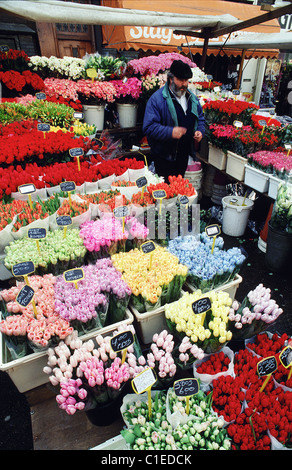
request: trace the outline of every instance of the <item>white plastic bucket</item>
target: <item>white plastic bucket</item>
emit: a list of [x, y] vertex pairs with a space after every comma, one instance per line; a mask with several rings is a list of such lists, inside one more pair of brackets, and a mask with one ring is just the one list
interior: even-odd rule
[[117, 103], [117, 108], [119, 116], [119, 123], [121, 128], [135, 127], [137, 119], [138, 104], [125, 104]]
[[104, 105], [83, 105], [83, 109], [84, 113], [85, 121], [88, 125], [95, 125], [97, 130], [103, 130], [104, 126], [104, 112], [105, 108]]
[[224, 234], [236, 237], [241, 236], [244, 234], [247, 224], [250, 212], [254, 206], [254, 202], [247, 198], [244, 201], [244, 197], [238, 196], [226, 196], [222, 198], [223, 212], [223, 220], [222, 229]]

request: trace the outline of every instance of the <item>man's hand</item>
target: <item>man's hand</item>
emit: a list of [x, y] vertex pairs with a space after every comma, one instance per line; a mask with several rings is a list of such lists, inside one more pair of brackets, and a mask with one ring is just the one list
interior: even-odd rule
[[172, 138], [177, 139], [179, 139], [186, 133], [187, 129], [183, 127], [174, 127], [172, 133]]
[[194, 139], [196, 142], [200, 142], [202, 140], [202, 136], [203, 137], [201, 132], [200, 131], [196, 131], [194, 134]]

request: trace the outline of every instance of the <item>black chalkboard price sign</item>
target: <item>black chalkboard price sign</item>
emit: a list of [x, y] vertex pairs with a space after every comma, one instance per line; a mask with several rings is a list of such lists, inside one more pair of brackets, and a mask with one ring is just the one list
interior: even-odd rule
[[25, 261], [27, 262], [23, 262], [13, 265], [12, 270], [12, 272], [15, 277], [22, 276], [27, 276], [31, 274], [35, 271], [35, 267], [33, 262], [29, 261]]
[[209, 297], [204, 297], [193, 302], [192, 305], [193, 312], [196, 314], [201, 314], [207, 312], [212, 306], [211, 301]]
[[129, 207], [127, 206], [121, 206], [114, 208], [113, 212], [115, 217], [117, 218], [121, 218], [125, 217], [129, 215]]
[[198, 379], [194, 378], [188, 378], [184, 379], [181, 379], [174, 382], [174, 390], [175, 394], [179, 397], [189, 397], [195, 395], [199, 392], [199, 384]]
[[0, 52], [8, 52], [10, 48], [9, 47], [8, 45], [0, 45]]
[[45, 100], [46, 98], [46, 94], [43, 92], [37, 92], [39, 93], [35, 93], [37, 94], [35, 95], [37, 99], [41, 100]]
[[70, 216], [65, 216], [65, 215], [63, 216], [57, 216], [56, 218], [56, 222], [58, 226], [64, 227], [68, 226], [72, 224], [72, 220]]
[[132, 332], [128, 330], [114, 336], [111, 340], [110, 344], [113, 351], [118, 352], [122, 351], [128, 348], [134, 342], [134, 338]]
[[180, 195], [179, 202], [180, 204], [187, 205], [189, 202], [189, 198], [185, 195], [181, 196]]
[[144, 242], [141, 246], [141, 249], [143, 252], [145, 254], [153, 252], [156, 248], [156, 247], [153, 241], [146, 241], [148, 242]]
[[285, 368], [292, 366], [292, 347], [288, 345], [288, 346], [284, 348], [281, 352], [279, 356], [279, 358], [282, 364]]
[[73, 148], [69, 150], [69, 155], [72, 157], [79, 157], [84, 155], [84, 151], [83, 148], [80, 148], [76, 147], [78, 148]]
[[236, 95], [240, 95], [240, 90], [238, 89], [233, 89], [232, 92], [232, 94], [236, 96]]
[[84, 272], [82, 268], [73, 268], [73, 269], [65, 271], [63, 274], [64, 278], [66, 282], [76, 282], [82, 280], [84, 277]]
[[36, 228], [32, 228], [28, 229], [28, 236], [30, 239], [34, 239], [37, 240], [46, 238], [46, 228], [38, 227], [34, 227]]
[[141, 188], [147, 185], [147, 178], [144, 176], [141, 177], [136, 180], [136, 184], [138, 188]]
[[257, 363], [257, 370], [258, 374], [260, 377], [264, 376], [269, 375], [276, 371], [278, 366], [277, 363], [275, 356], [270, 356], [262, 360]]
[[46, 132], [50, 131], [50, 124], [46, 123], [38, 123], [37, 126], [37, 128], [39, 131]]
[[152, 193], [153, 198], [156, 199], [161, 199], [166, 198], [166, 191], [164, 190], [154, 190]]
[[76, 188], [76, 186], [74, 182], [70, 181], [67, 181], [60, 183], [60, 187], [61, 191], [68, 192], [74, 191]]
[[34, 289], [28, 285], [25, 285], [20, 291], [18, 295], [17, 296], [16, 300], [18, 304], [24, 307], [28, 306], [31, 301], [33, 300], [34, 294]]

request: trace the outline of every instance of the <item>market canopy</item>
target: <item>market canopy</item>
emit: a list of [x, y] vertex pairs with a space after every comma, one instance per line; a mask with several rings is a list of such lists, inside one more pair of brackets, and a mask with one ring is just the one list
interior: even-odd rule
[[[178, 27], [187, 27], [193, 30], [208, 27], [215, 28], [233, 25], [238, 21], [236, 17], [231, 16], [230, 14], [197, 16], [197, 14], [191, 14], [163, 11], [149, 10], [147, 2], [134, 2], [136, 7], [144, 4], [145, 9], [139, 9], [123, 7], [114, 8], [110, 6], [100, 6], [89, 4], [83, 4], [54, 0], [9, 1], [0, 2], [0, 9], [36, 22], [47, 22], [51, 23], [62, 22], [93, 25], [118, 25], [141, 26], [165, 27], [174, 29]], [[114, 4], [117, 2], [108, 2]]]
[[[203, 53], [214, 54], [220, 50], [221, 44], [234, 35], [236, 30], [244, 27], [246, 22], [253, 20], [255, 25], [245, 28], [243, 34], [252, 32], [270, 34], [280, 32], [280, 26], [275, 16], [270, 20], [261, 21], [261, 12], [260, 7], [256, 6], [216, 0], [172, 0], [101, 0], [102, 5], [97, 5], [51, 0], [9, 1], [0, 2], [0, 9], [15, 15], [40, 23], [54, 23], [63, 22], [79, 24], [98, 25], [102, 26], [103, 40], [105, 47], [110, 47], [122, 50], [139, 49], [163, 52], [170, 51], [176, 51], [181, 47], [189, 47], [183, 44], [189, 41], [187, 37], [199, 36], [195, 41], [197, 49], [192, 49], [192, 53], [201, 52], [200, 47], [206, 46], [206, 36], [208, 39], [208, 49]], [[278, 50], [278, 42], [267, 50], [259, 52], [256, 56], [277, 56]], [[228, 48], [228, 54], [237, 55], [242, 51]], [[284, 12], [286, 7], [278, 9]]]
[[[195, 41], [196, 46], [191, 49], [192, 53], [202, 53], [202, 49], [207, 30], [210, 37], [208, 43], [208, 54], [217, 54], [227, 38], [237, 34], [231, 30], [240, 29], [243, 22], [255, 19], [256, 24], [245, 29], [242, 34], [258, 33], [271, 34], [280, 32], [279, 21], [275, 18], [261, 23], [259, 18], [265, 13], [258, 6], [215, 0], [170, 0], [166, 1], [160, 0], [118, 0], [103, 0], [103, 5], [109, 5], [125, 9], [133, 8], [138, 5], [142, 9], [147, 9], [151, 12], [157, 10], [161, 12], [175, 14], [179, 11], [186, 19], [193, 15], [200, 21], [208, 15], [212, 15], [214, 19], [221, 18], [227, 12], [235, 19], [233, 25], [209, 27], [190, 27], [186, 25], [182, 28], [169, 29], [155, 26], [148, 21], [148, 26], [139, 25], [135, 27], [123, 26], [102, 26], [103, 40], [106, 47], [112, 47], [127, 50], [132, 48], [137, 49], [165, 52], [177, 51], [179, 47], [188, 47], [187, 41]], [[258, 52], [252, 56], [265, 57], [273, 57], [278, 55], [278, 44], [274, 43], [267, 50]], [[228, 49], [227, 54], [232, 55], [242, 54], [240, 47], [236, 49]], [[193, 33], [201, 36], [193, 40]], [[231, 31], [224, 33], [225, 29]]]

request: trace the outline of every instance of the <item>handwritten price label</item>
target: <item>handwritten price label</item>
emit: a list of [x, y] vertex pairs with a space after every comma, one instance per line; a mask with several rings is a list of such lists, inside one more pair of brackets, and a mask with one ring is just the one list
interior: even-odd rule
[[35, 271], [35, 267], [33, 262], [29, 261], [25, 262], [24, 262], [13, 265], [12, 270], [13, 275], [16, 277], [21, 276], [27, 276], [31, 274]]
[[270, 356], [262, 360], [257, 363], [257, 370], [258, 374], [260, 377], [268, 375], [270, 375], [277, 370], [277, 361], [275, 357], [274, 356]]
[[151, 368], [148, 368], [143, 371], [135, 377], [132, 381], [132, 386], [136, 394], [140, 394], [146, 391], [152, 387], [155, 383], [157, 379], [156, 378]]
[[134, 342], [134, 338], [132, 332], [128, 330], [114, 336], [111, 340], [110, 344], [113, 351], [118, 352], [122, 351], [128, 348]]
[[199, 391], [199, 383], [197, 379], [189, 378], [187, 379], [181, 379], [174, 382], [174, 390], [176, 395], [180, 397], [189, 397], [194, 395], [198, 393]]

